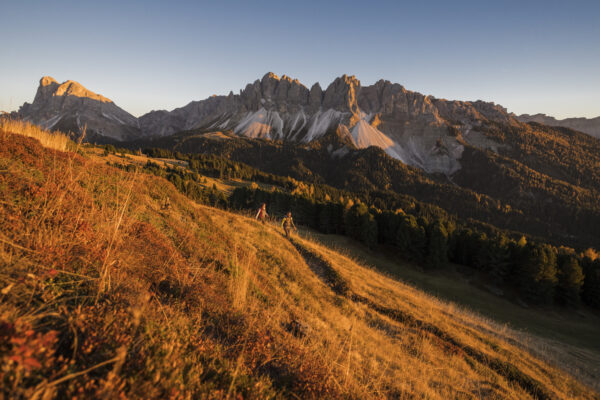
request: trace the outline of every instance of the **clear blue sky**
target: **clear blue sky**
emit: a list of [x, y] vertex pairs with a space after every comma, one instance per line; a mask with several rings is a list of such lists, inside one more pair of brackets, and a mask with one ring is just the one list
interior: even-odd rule
[[600, 1], [485, 1], [318, 1], [211, 1], [206, 3], [187, 1], [4, 1], [0, 8], [0, 110], [15, 110], [25, 101], [32, 102], [40, 77], [49, 74], [61, 82], [70, 79], [78, 81], [89, 89], [104, 95], [134, 115], [140, 115], [153, 109], [170, 109], [216, 94], [236, 92], [268, 71], [297, 78], [308, 86], [318, 81], [324, 87], [343, 73], [356, 75], [365, 86], [383, 78], [403, 84], [407, 89], [449, 99], [494, 101], [519, 114], [543, 112], [557, 117], [600, 116]]

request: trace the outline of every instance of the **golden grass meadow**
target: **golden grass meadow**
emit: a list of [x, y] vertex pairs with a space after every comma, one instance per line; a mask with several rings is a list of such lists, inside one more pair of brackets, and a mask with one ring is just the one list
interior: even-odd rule
[[300, 236], [285, 241], [276, 225], [263, 225], [245, 216], [193, 203], [164, 178], [110, 167], [99, 154], [68, 142], [67, 136], [43, 131], [25, 123], [3, 122], [0, 126], [0, 399], [98, 398], [171, 399], [289, 398], [348, 399], [594, 399], [598, 393], [566, 372], [531, 354], [507, 329], [379, 273], [341, 253]]

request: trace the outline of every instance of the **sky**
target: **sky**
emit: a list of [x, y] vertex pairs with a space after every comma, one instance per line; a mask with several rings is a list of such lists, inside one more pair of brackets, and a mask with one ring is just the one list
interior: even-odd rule
[[136, 116], [158, 109], [172, 109], [215, 94], [236, 93], [269, 71], [298, 79], [308, 87], [318, 81], [323, 88], [343, 74], [354, 75], [366, 86], [383, 78], [401, 84], [408, 89], [446, 99], [493, 101], [516, 113], [545, 113], [559, 118], [600, 116], [600, 1], [509, 0], [449, 1], [260, 1], [86, 1], [14, 1], [0, 0], [0, 110], [11, 111], [33, 100], [40, 78], [48, 74], [60, 82], [71, 79], [111, 99], [119, 106]]

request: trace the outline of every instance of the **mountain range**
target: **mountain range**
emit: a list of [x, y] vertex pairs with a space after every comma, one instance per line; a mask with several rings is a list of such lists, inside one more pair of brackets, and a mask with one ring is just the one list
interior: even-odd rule
[[401, 85], [382, 80], [365, 87], [353, 76], [344, 75], [336, 79], [324, 90], [316, 83], [309, 89], [297, 80], [268, 73], [236, 94], [210, 97], [171, 111], [153, 111], [136, 118], [106, 98], [70, 80], [60, 84], [50, 77], [42, 78], [33, 103], [24, 105], [12, 115], [51, 129], [80, 133], [86, 127], [86, 141], [108, 143], [132, 149], [160, 148], [187, 153], [215, 154], [275, 174], [311, 182], [319, 182], [354, 192], [406, 194], [417, 200], [436, 205], [464, 220], [474, 219], [494, 226], [544, 238], [550, 242], [578, 247], [597, 247], [600, 222], [600, 205], [598, 201], [600, 181], [600, 140], [572, 129], [522, 121], [504, 108], [493, 103], [443, 100], [407, 90]]
[[600, 117], [592, 119], [578, 118], [558, 120], [543, 114], [516, 116], [497, 104], [480, 101], [472, 102], [444, 100], [407, 90], [402, 85], [381, 80], [370, 86], [364, 86], [353, 76], [344, 75], [336, 79], [324, 90], [316, 82], [310, 89], [296, 79], [267, 72], [261, 79], [249, 84], [237, 94], [230, 93], [225, 96], [213, 96], [170, 111], [152, 111], [137, 118], [120, 108], [112, 101], [87, 89], [80, 84], [70, 80], [60, 84], [50, 76], [43, 77], [32, 104], [25, 103], [18, 111], [17, 116], [46, 128], [80, 133], [86, 126], [87, 140], [100, 142], [121, 141], [161, 137], [190, 129], [229, 131], [244, 137], [307, 143], [323, 137], [330, 130], [336, 130], [357, 148], [380, 147], [390, 156], [408, 165], [415, 166], [427, 172], [451, 175], [460, 169], [465, 144], [496, 152], [502, 145], [486, 136], [481, 128], [491, 123], [519, 126], [520, 122], [535, 122], [552, 126], [564, 126], [584, 132], [596, 137], [600, 136]]
[[336, 130], [357, 148], [380, 147], [390, 156], [408, 165], [419, 167], [427, 172], [451, 175], [461, 168], [460, 161], [465, 144], [496, 151], [501, 144], [488, 139], [482, 133], [480, 128], [489, 122], [519, 126], [519, 122], [501, 106], [480, 101], [475, 102], [449, 101], [407, 90], [402, 85], [383, 80], [365, 87], [353, 76], [344, 75], [335, 79], [324, 91], [317, 82], [310, 89], [295, 79], [267, 72], [262, 79], [248, 85], [237, 94], [210, 97], [171, 111], [152, 111], [138, 118], [121, 109], [109, 99], [88, 90], [76, 82], [68, 81], [60, 84], [50, 77], [43, 77], [32, 104], [25, 103], [18, 112], [18, 116], [47, 128], [78, 132], [87, 126], [87, 139], [91, 141], [129, 141], [134, 139], [162, 137], [185, 130], [196, 129], [230, 131], [240, 136], [305, 143], [321, 138], [329, 131]]

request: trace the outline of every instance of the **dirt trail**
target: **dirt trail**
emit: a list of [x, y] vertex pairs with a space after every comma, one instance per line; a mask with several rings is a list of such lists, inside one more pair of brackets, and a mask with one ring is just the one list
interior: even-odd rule
[[393, 320], [422, 330], [430, 334], [443, 343], [445, 348], [462, 352], [466, 358], [470, 358], [472, 362], [476, 362], [492, 370], [510, 382], [521, 387], [535, 399], [544, 400], [554, 399], [556, 397], [545, 389], [541, 383], [521, 371], [517, 367], [510, 363], [488, 355], [470, 346], [464, 344], [436, 326], [416, 318], [412, 315], [397, 309], [384, 306], [375, 302], [368, 298], [353, 292], [348, 284], [328, 261], [316, 253], [306, 248], [298, 241], [291, 237], [290, 242], [297, 250], [313, 273], [336, 294], [345, 297], [354, 302], [365, 305], [372, 310]]

